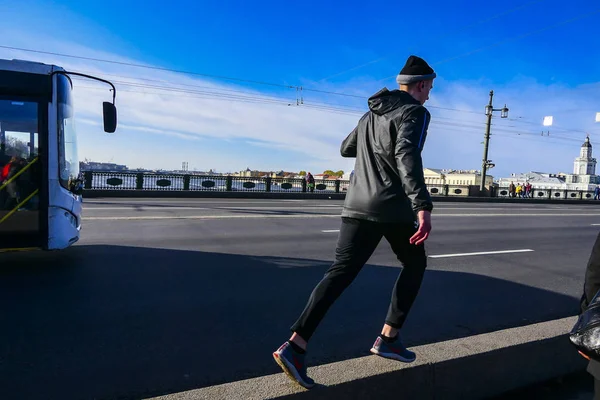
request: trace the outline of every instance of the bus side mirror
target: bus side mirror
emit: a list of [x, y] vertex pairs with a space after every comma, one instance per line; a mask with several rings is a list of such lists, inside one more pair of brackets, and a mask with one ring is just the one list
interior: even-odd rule
[[116, 129], [117, 125], [117, 112], [116, 108], [114, 104], [109, 102], [103, 102], [103, 111], [104, 131], [108, 133], [114, 133]]

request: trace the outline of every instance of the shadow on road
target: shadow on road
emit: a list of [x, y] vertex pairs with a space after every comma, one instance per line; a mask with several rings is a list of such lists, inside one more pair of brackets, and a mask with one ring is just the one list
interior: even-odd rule
[[[103, 245], [82, 246], [58, 253], [3, 254], [0, 275], [0, 392], [3, 399], [54, 399], [141, 398], [176, 392], [280, 371], [270, 355], [289, 335], [289, 327], [302, 310], [313, 288], [330, 264], [312, 260]], [[577, 299], [517, 283], [474, 274], [429, 270], [403, 334], [410, 346], [450, 339], [572, 315], [577, 312]], [[384, 319], [392, 286], [400, 268], [368, 265], [333, 307], [312, 339], [308, 361], [312, 365], [367, 355]]]

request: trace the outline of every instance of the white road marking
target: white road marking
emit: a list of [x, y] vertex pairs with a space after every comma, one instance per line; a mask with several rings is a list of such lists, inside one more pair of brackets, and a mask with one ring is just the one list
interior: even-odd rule
[[591, 226], [600, 226], [600, 224], [591, 224]]
[[[159, 198], [153, 199], [141, 199], [133, 198], [127, 199], [123, 198], [117, 199], [112, 198], [98, 199], [93, 200], [84, 198], [83, 204], [129, 204], [140, 205], [149, 203], [154, 204], [200, 203], [200, 204], [204, 203], [231, 204], [269, 204], [285, 202], [305, 202], [305, 200], [277, 199], [267, 200], [262, 200], [242, 199], [237, 201], [234, 199], [205, 198], [201, 199], [195, 198], [184, 199], [186, 198], [170, 199]], [[322, 199], [316, 199], [312, 201], [325, 201]]]
[[432, 215], [435, 214], [436, 210], [498, 210], [529, 211], [533, 210], [546, 211], [569, 210], [570, 211], [587, 211], [594, 208], [590, 207], [569, 208], [565, 207], [542, 207], [538, 206], [524, 207], [442, 207], [438, 206], [434, 208]]
[[341, 232], [340, 231], [339, 229], [334, 229], [332, 230], [322, 230], [322, 232], [327, 233]]
[[511, 250], [491, 251], [483, 252], [463, 253], [447, 254], [437, 255], [433, 255], [427, 256], [430, 258], [441, 258], [452, 257], [473, 256], [478, 255], [501, 254], [515, 253], [528, 252], [532, 252], [535, 250], [529, 249], [521, 249], [517, 250]]
[[147, 210], [157, 211], [166, 210], [206, 210], [211, 208], [201, 207], [172, 207], [150, 206], [144, 206], [138, 205], [140, 206], [120, 207], [83, 207], [83, 211], [108, 211], [123, 210], [136, 211], [140, 209]]
[[[340, 218], [340, 214], [328, 214], [322, 213], [320, 214], [284, 215], [270, 214], [258, 214], [238, 215], [234, 214], [228, 215], [209, 215], [175, 216], [118, 216], [96, 217], [83, 217], [87, 220], [136, 220], [181, 219], [220, 219], [243, 218], [305, 218]], [[600, 216], [600, 213], [564, 214], [511, 214], [504, 213], [500, 214], [436, 214], [435, 217], [503, 217], [507, 218], [522, 217], [563, 217], [584, 216], [588, 217], [595, 216]]]
[[539, 213], [486, 213], [476, 214], [472, 213], [468, 214], [458, 214], [460, 213], [452, 214], [438, 214], [432, 213], [432, 217], [536, 217], [540, 216], [549, 217], [562, 217], [585, 216], [600, 216], [600, 213], [572, 213], [568, 214], [564, 213], [559, 214]]
[[83, 207], [83, 210], [90, 210], [97, 211], [126, 210], [135, 211], [140, 209], [156, 211], [167, 210], [198, 210], [221, 209], [226, 210], [230, 209], [251, 210], [306, 210], [324, 208], [340, 208], [343, 206], [331, 205], [313, 205], [301, 207], [294, 206], [286, 207], [267, 207], [261, 206], [255, 207], [249, 206], [251, 207], [240, 205], [239, 207], [227, 206], [203, 207], [184, 206], [180, 207], [146, 206], [148, 205], [134, 205], [127, 207], [113, 207], [109, 206], [105, 207]]
[[332, 207], [339, 208], [343, 207], [339, 205], [310, 205], [299, 207], [294, 206], [280, 207], [267, 207], [263, 206], [253, 207], [248, 207], [241, 205], [237, 207], [231, 206], [217, 206], [213, 208], [218, 209], [234, 209], [263, 210], [307, 210], [321, 208], [330, 208]]
[[245, 219], [268, 218], [280, 218], [284, 219], [289, 218], [300, 218], [304, 219], [311, 218], [317, 218], [332, 217], [339, 218], [339, 215], [325, 214], [290, 215], [274, 215], [270, 214], [264, 215], [260, 214], [250, 214], [248, 215], [214, 215], [192, 216], [125, 216], [119, 217], [115, 216], [107, 217], [83, 217], [83, 220], [157, 220], [186, 219], [191, 220], [214, 219]]

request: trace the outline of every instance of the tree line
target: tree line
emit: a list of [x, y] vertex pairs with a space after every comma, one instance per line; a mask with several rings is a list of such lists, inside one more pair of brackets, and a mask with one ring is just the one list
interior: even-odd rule
[[[335, 172], [332, 170], [325, 170], [323, 173], [323, 175], [334, 176], [341, 177], [344, 175], [344, 171], [342, 170]], [[305, 171], [300, 171], [299, 174], [301, 176], [306, 176], [307, 172]]]

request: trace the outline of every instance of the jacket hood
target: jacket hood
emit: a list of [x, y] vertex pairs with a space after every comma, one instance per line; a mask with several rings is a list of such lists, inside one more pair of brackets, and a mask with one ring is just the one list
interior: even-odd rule
[[401, 90], [396, 90], [390, 91], [386, 88], [384, 88], [369, 98], [368, 101], [369, 109], [374, 113], [378, 115], [383, 115], [392, 111], [406, 104], [420, 104], [411, 94]]

